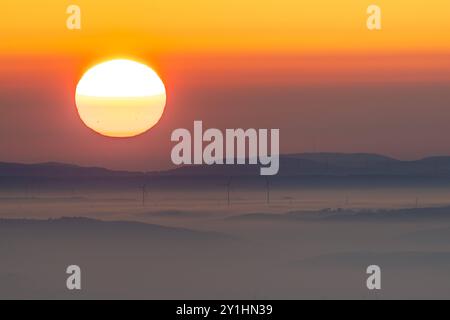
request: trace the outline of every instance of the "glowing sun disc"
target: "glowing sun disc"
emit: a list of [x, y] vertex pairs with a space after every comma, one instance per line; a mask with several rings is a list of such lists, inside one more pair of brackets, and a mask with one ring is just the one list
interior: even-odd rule
[[76, 104], [80, 117], [86, 126], [98, 133], [111, 137], [132, 137], [144, 133], [153, 127], [160, 119], [163, 113], [166, 102], [166, 92], [164, 84], [158, 75], [146, 65], [129, 60], [119, 59], [105, 62], [95, 66], [87, 71], [78, 83], [76, 91]]

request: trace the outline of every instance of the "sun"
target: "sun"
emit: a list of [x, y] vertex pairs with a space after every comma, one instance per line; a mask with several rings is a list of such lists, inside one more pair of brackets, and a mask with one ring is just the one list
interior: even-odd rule
[[85, 125], [101, 135], [120, 138], [137, 136], [149, 130], [161, 119], [166, 103], [166, 92], [164, 84], [156, 72], [144, 64], [124, 59], [116, 59], [99, 64], [88, 70], [82, 77], [77, 85], [75, 99], [79, 115]]

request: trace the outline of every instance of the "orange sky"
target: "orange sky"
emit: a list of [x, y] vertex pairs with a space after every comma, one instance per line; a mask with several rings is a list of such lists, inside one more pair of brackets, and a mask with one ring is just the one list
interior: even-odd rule
[[[271, 73], [270, 77], [253, 77], [275, 81], [290, 81], [293, 74], [296, 81], [327, 82], [333, 81], [432, 80], [447, 78], [448, 58], [450, 50], [450, 2], [446, 0], [381, 0], [377, 1], [343, 0], [338, 3], [334, 0], [303, 1], [299, 0], [229, 0], [225, 1], [195, 0], [163, 0], [95, 1], [79, 0], [71, 2], [56, 0], [8, 0], [2, 6], [0, 54], [0, 66], [5, 74], [7, 68], [13, 73], [33, 71], [36, 60], [52, 60], [52, 64], [71, 59], [78, 64], [72, 66], [80, 74], [95, 63], [116, 57], [144, 59], [159, 72], [169, 72], [181, 76], [189, 72], [206, 74], [211, 70], [231, 75], [211, 78], [212, 82], [241, 74]], [[379, 5], [382, 11], [382, 31], [370, 31], [366, 28], [367, 8], [372, 3]], [[81, 30], [67, 30], [66, 25], [68, 4], [77, 4], [81, 10]]]
[[[450, 2], [446, 0], [379, 0], [375, 1], [357, 0], [318, 0], [312, 1], [290, 0], [216, 0], [169, 0], [130, 0], [126, 1], [90, 0], [63, 1], [59, 0], [7, 0], [2, 2], [0, 25], [2, 32], [1, 52], [29, 52], [100, 53], [120, 51], [134, 53], [145, 51], [167, 53], [216, 51], [221, 52], [282, 52], [387, 51], [438, 51], [450, 49], [449, 35], [450, 31]], [[366, 9], [371, 3], [381, 6], [383, 17], [383, 32], [369, 32], [366, 28]], [[70, 3], [79, 5], [82, 12], [82, 31], [76, 32], [67, 30], [65, 24], [65, 10]]]
[[[0, 55], [0, 150], [9, 150], [1, 155], [0, 160], [26, 162], [57, 161], [124, 169], [161, 169], [170, 165], [170, 133], [174, 128], [191, 126], [194, 120], [204, 120], [206, 126], [222, 128], [247, 127], [281, 128], [281, 152], [329, 151], [382, 153], [408, 159], [434, 154], [449, 154], [450, 116], [450, 31], [450, 0], [380, 0], [375, 2], [356, 0], [318, 0], [312, 1], [288, 0], [216, 0], [88, 1], [8, 0], [2, 3]], [[126, 57], [145, 61], [159, 73], [167, 86], [168, 103], [161, 122], [146, 134], [134, 139], [113, 140], [94, 134], [81, 123], [74, 104], [74, 91], [77, 82], [86, 69], [106, 59]], [[383, 30], [370, 32], [366, 27], [366, 8], [373, 2], [381, 6]], [[71, 31], [66, 28], [66, 7], [73, 2], [82, 9], [82, 30]]]

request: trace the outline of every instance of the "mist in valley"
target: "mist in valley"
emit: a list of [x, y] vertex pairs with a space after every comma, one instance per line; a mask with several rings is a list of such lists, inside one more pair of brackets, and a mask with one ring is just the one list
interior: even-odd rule
[[[294, 185], [283, 180], [235, 179], [222, 178], [202, 181], [171, 180], [163, 179], [143, 184], [109, 183], [93, 184], [89, 182], [50, 184], [32, 180], [2, 189], [0, 193], [0, 298], [80, 299], [84, 298], [145, 299], [347, 299], [448, 298], [450, 291], [450, 187], [440, 184], [424, 186], [417, 184], [378, 186], [346, 184], [340, 185]], [[70, 265], [80, 265], [82, 272], [82, 291], [68, 291], [66, 287], [66, 268]], [[382, 270], [382, 291], [366, 290], [366, 267], [379, 264]]]

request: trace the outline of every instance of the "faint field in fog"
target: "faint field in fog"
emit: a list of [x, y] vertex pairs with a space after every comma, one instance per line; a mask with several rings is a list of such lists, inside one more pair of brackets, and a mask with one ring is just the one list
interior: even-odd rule
[[[57, 188], [31, 183], [0, 189], [0, 220], [0, 226], [0, 298], [69, 298], [239, 299], [355, 298], [362, 299], [395, 298], [448, 298], [450, 294], [450, 237], [446, 234], [450, 227], [450, 196], [450, 186], [342, 186], [338, 187], [304, 186], [290, 186], [276, 181], [270, 185], [270, 197], [267, 203], [267, 189], [264, 181], [251, 184], [234, 182], [231, 186], [229, 204], [226, 183], [209, 181], [203, 188], [200, 182], [190, 188], [186, 186], [147, 184], [145, 190], [139, 185], [108, 185], [62, 184]], [[70, 263], [82, 266], [84, 286], [81, 293], [68, 292], [65, 288], [65, 269]], [[379, 293], [368, 292], [365, 286], [367, 264], [380, 264], [383, 272], [383, 291]], [[58, 219], [62, 217], [84, 217], [88, 219]], [[37, 219], [46, 221], [32, 221], [19, 219]]]

